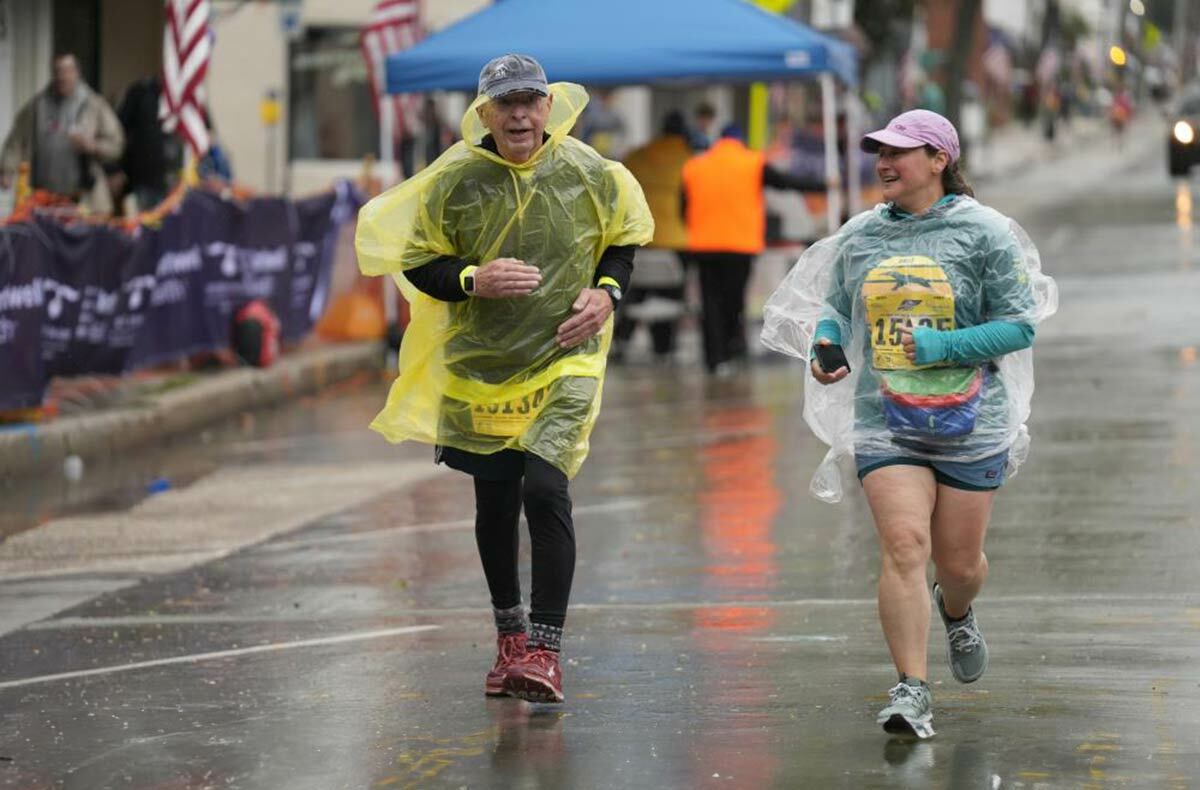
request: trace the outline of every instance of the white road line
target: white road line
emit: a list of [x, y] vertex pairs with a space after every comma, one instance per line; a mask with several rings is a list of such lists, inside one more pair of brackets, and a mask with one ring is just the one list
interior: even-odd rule
[[255, 646], [197, 654], [84, 670], [33, 677], [0, 683], [0, 689], [13, 688], [59, 681], [176, 664], [193, 663], [209, 660], [307, 647], [336, 644], [382, 638], [440, 629], [439, 625], [419, 625], [406, 627], [345, 634], [334, 636]]
[[[82, 628], [133, 628], [163, 626], [172, 627], [216, 624], [225, 625], [271, 623], [318, 623], [334, 621], [344, 623], [354, 618], [340, 612], [327, 612], [324, 616], [313, 617], [300, 612], [290, 612], [279, 615], [168, 615], [100, 617], [74, 617], [44, 620], [24, 626], [25, 631], [46, 631]], [[720, 608], [871, 607], [878, 605], [875, 598], [847, 599], [811, 599], [738, 601], [730, 600], [647, 602], [581, 602], [570, 605], [571, 611], [615, 612], [626, 611], [679, 611]], [[989, 607], [1026, 606], [1032, 604], [1050, 604], [1061, 606], [1076, 604], [1173, 604], [1200, 605], [1200, 592], [1187, 593], [1141, 594], [1076, 594], [985, 597], [980, 603]], [[388, 609], [388, 617], [481, 617], [487, 613], [487, 606], [399, 609]], [[378, 615], [363, 615], [375, 620]]]

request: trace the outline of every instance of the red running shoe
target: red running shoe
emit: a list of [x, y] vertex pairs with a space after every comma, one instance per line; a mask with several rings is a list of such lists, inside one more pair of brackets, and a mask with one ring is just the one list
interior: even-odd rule
[[485, 694], [489, 696], [507, 696], [509, 692], [504, 687], [507, 672], [514, 662], [518, 661], [525, 656], [527, 635], [523, 632], [515, 633], [500, 633], [497, 638], [497, 654], [493, 668], [487, 673], [485, 681]]
[[531, 650], [509, 666], [503, 688], [510, 695], [530, 702], [561, 703], [565, 700], [562, 688], [562, 676], [557, 652], [541, 648]]

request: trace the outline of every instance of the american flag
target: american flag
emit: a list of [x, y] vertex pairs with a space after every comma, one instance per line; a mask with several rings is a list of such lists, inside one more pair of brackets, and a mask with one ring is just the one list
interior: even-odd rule
[[212, 47], [209, 0], [166, 0], [166, 24], [164, 29], [162, 89], [159, 116], [165, 131], [174, 132], [177, 128], [198, 158], [209, 149], [209, 137], [204, 116], [205, 91], [204, 82]]
[[409, 48], [424, 37], [420, 22], [420, 0], [382, 0], [376, 4], [368, 24], [363, 28], [360, 38], [360, 47], [367, 66], [369, 78], [377, 109], [380, 113], [391, 111], [395, 122], [393, 128], [398, 132], [408, 131], [415, 132], [420, 115], [421, 95], [409, 94], [387, 97], [386, 92], [386, 59], [388, 55]]

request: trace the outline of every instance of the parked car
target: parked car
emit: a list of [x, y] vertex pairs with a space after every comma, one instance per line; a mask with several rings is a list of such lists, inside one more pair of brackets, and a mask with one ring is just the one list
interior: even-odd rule
[[1192, 166], [1200, 162], [1200, 91], [1194, 90], [1184, 94], [1171, 118], [1168, 135], [1168, 168], [1171, 176], [1187, 176]]

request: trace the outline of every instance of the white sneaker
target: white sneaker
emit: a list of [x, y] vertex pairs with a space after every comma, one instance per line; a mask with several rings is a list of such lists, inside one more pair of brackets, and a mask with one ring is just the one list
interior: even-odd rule
[[878, 713], [877, 721], [885, 731], [895, 734], [909, 734], [921, 739], [931, 738], [935, 733], [932, 726], [931, 693], [927, 685], [919, 680], [906, 678], [889, 690], [890, 703]]

